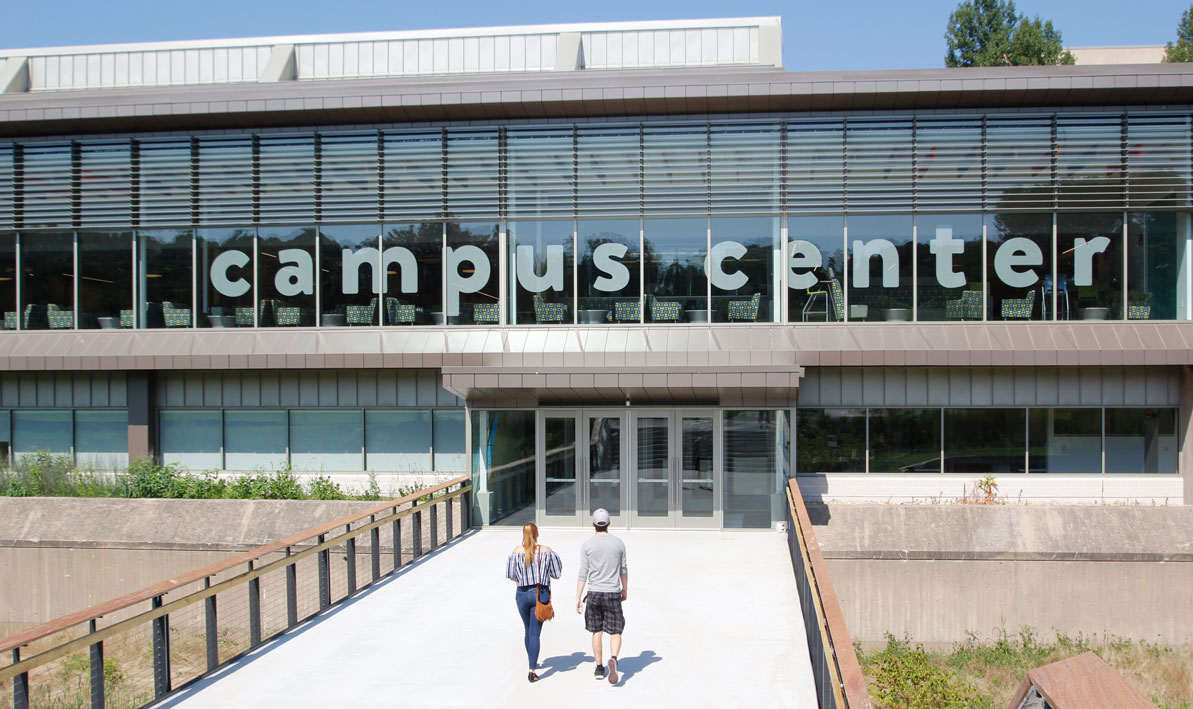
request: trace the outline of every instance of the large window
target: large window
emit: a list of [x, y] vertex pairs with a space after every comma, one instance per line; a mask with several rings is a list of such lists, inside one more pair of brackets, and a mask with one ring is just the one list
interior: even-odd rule
[[788, 439], [783, 429], [787, 421], [774, 410], [724, 411], [724, 469], [725, 473], [724, 508], [724, 526], [728, 528], [768, 528], [772, 522], [771, 507], [773, 498], [780, 488], [780, 476], [779, 461]]
[[378, 471], [431, 472], [431, 452], [432, 432], [430, 410], [367, 410], [365, 414], [365, 432], [366, 470]]
[[526, 410], [506, 411], [472, 410], [472, 424], [473, 484], [477, 491], [478, 500], [488, 500], [488, 520], [490, 524], [509, 524], [521, 526], [526, 519], [517, 513], [531, 510], [535, 499], [535, 412]]
[[[199, 280], [197, 303], [198, 312], [206, 316], [227, 317], [245, 322], [251, 319], [254, 305], [254, 230], [250, 228], [239, 229], [203, 229], [198, 232], [196, 260]], [[183, 308], [182, 304], [163, 302], [161, 308], [166, 327], [187, 326], [191, 320], [189, 304]], [[200, 327], [212, 327], [212, 317], [203, 317], [195, 324]]]
[[363, 463], [363, 432], [362, 411], [348, 409], [344, 410], [295, 410], [290, 412], [290, 464], [295, 471], [349, 471], [360, 470]]
[[1051, 318], [1043, 294], [1048, 293], [1053, 265], [1052, 214], [1009, 213], [992, 215], [987, 218], [988, 282], [990, 297], [989, 320], [1035, 320]]
[[[193, 271], [193, 233], [187, 230], [153, 230], [139, 233], [138, 299], [137, 326], [144, 328], [161, 328], [166, 326], [162, 308], [185, 311], [186, 316], [171, 316], [172, 327], [181, 323], [189, 327], [189, 311], [192, 303], [195, 278]], [[128, 326], [126, 321], [122, 321], [122, 326]]]
[[[1123, 222], [1121, 213], [1058, 213], [1057, 218], [1058, 270], [1056, 319], [1080, 318], [1084, 320], [1123, 319], [1122, 296], [1122, 256]], [[1042, 296], [1049, 315], [1046, 319], [1052, 319], [1052, 304], [1046, 300], [1052, 295], [1047, 286], [1052, 278], [1046, 278], [1046, 286]]]
[[982, 320], [984, 310], [982, 218], [977, 214], [962, 215], [918, 215], [916, 219], [917, 247], [917, 319], [921, 321], [941, 321]]
[[[296, 228], [264, 228], [259, 232], [257, 274], [259, 310], [258, 327], [289, 326], [314, 326], [315, 320], [316, 229], [309, 227]], [[214, 326], [233, 326], [236, 320], [224, 316], [220, 319], [209, 314], [209, 322]]]
[[379, 250], [379, 226], [375, 225], [325, 226], [320, 231], [321, 325], [326, 326], [351, 326], [372, 325], [381, 323], [378, 295], [381, 284], [381, 254]]
[[507, 225], [509, 246], [508, 262], [511, 272], [510, 323], [562, 324], [573, 322], [575, 313], [574, 290], [574, 246], [573, 221], [526, 221], [512, 222]]
[[950, 408], [944, 410], [944, 473], [1022, 473], [1025, 469], [1025, 409], [979, 408]]
[[846, 316], [843, 285], [845, 281], [844, 220], [842, 216], [803, 216], [788, 218], [788, 253], [789, 319], [795, 322], [831, 322], [844, 320]]
[[866, 473], [867, 457], [867, 431], [866, 410], [857, 408], [836, 408], [818, 409], [800, 408], [797, 412], [797, 470], [804, 472], [839, 472]]
[[603, 220], [579, 221], [577, 230], [580, 259], [578, 265], [578, 279], [579, 297], [577, 302], [579, 322], [590, 324], [605, 322], [640, 322], [640, 254], [639, 241], [640, 221], [636, 220]]
[[78, 233], [79, 263], [79, 274], [78, 283], [80, 312], [79, 328], [118, 329], [122, 323], [131, 328], [133, 317], [133, 271], [132, 232], [98, 232], [84, 231]]
[[277, 470], [286, 467], [287, 440], [286, 412], [282, 410], [229, 410], [224, 413], [224, 468], [231, 470]]
[[644, 219], [644, 261], [647, 322], [708, 322], [708, 282], [705, 269], [706, 257], [708, 253], [708, 221], [704, 218]]
[[464, 410], [454, 410], [442, 409], [434, 411], [433, 424], [434, 467], [438, 471], [458, 471], [462, 472], [466, 470], [466, 445], [464, 415]]
[[61, 455], [69, 455], [72, 451], [72, 418], [70, 410], [20, 410], [12, 412], [13, 439], [13, 450], [17, 457], [44, 451]]
[[1129, 213], [1127, 232], [1127, 320], [1156, 320], [1187, 319], [1187, 279], [1180, 277], [1189, 258], [1188, 242], [1190, 215], [1171, 212]]
[[499, 224], [491, 222], [467, 223], [448, 222], [446, 226], [447, 247], [445, 251], [446, 265], [446, 315], [448, 324], [465, 324], [486, 320], [485, 312], [487, 307], [499, 304]]
[[75, 444], [77, 464], [101, 470], [115, 470], [127, 467], [129, 462], [128, 451], [128, 416], [126, 410], [76, 410], [75, 415]]
[[217, 410], [167, 410], [159, 413], [161, 456], [163, 464], [174, 465], [193, 470], [217, 470], [221, 468], [222, 435], [221, 412]]
[[72, 329], [74, 325], [74, 234], [69, 232], [22, 233], [20, 245], [21, 281], [21, 329]]
[[869, 409], [869, 471], [894, 473], [935, 472], [940, 471], [940, 409], [889, 408], [891, 409]]
[[443, 250], [443, 224], [436, 222], [423, 223], [386, 225], [382, 242], [384, 276], [382, 287], [385, 299], [385, 323], [389, 325], [430, 324], [434, 313], [442, 318]]
[[848, 297], [851, 320], [907, 321], [912, 318], [913, 282], [913, 259], [912, 218], [905, 215], [883, 216], [863, 215], [847, 217], [850, 258]]
[[756, 217], [752, 218], [712, 218], [711, 223], [711, 259], [708, 269], [711, 282], [714, 320], [722, 321], [770, 322], [776, 320], [774, 295], [778, 290], [778, 272], [775, 268], [780, 250], [779, 218]]
[[1034, 473], [1097, 473], [1102, 471], [1102, 410], [1097, 408], [1061, 409], [1030, 409], [1028, 438], [1030, 471]]
[[16, 290], [17, 279], [16, 258], [16, 237], [14, 233], [0, 234], [0, 311], [3, 315], [3, 321], [0, 325], [3, 329], [16, 329], [18, 325]]

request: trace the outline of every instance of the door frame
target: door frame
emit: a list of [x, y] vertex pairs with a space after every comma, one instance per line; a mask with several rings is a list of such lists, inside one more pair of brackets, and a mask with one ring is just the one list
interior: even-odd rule
[[[723, 493], [724, 479], [722, 453], [722, 419], [719, 408], [671, 407], [645, 407], [630, 411], [629, 479], [628, 483], [630, 496], [629, 523], [632, 527], [702, 529], [720, 529], [723, 525]], [[667, 420], [667, 440], [668, 512], [665, 516], [642, 517], [639, 513], [639, 469], [637, 464], [638, 442], [638, 420], [660, 418]], [[712, 425], [712, 514], [708, 517], [690, 517], [683, 514], [682, 496], [685, 479], [683, 465], [683, 420], [692, 418], [709, 419]]]

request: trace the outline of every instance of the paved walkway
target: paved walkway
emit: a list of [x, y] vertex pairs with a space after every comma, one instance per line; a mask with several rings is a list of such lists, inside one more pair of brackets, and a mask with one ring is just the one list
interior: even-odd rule
[[541, 541], [562, 553], [565, 574], [555, 586], [556, 617], [543, 628], [540, 683], [527, 683], [521, 621], [515, 612], [513, 583], [502, 578], [506, 556], [519, 541], [520, 529], [488, 528], [456, 541], [324, 616], [267, 645], [162, 705], [188, 708], [248, 706], [355, 707], [389, 704], [413, 707], [752, 707], [815, 707], [815, 692], [784, 536], [771, 532], [634, 531], [619, 533], [629, 548], [630, 596], [625, 607], [627, 622], [620, 662], [623, 677], [617, 687], [593, 679], [590, 638], [573, 606], [579, 544], [592, 532], [581, 530], [543, 530]]

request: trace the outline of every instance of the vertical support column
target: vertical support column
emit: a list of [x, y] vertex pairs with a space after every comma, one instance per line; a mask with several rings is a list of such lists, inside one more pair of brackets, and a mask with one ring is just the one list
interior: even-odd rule
[[446, 525], [445, 526], [445, 536], [444, 541], [447, 542], [453, 538], [453, 507], [455, 503], [455, 500], [448, 499], [444, 504]]
[[[317, 553], [318, 565], [318, 582], [320, 611], [329, 607], [331, 602], [330, 595], [329, 552], [326, 548]], [[319, 535], [317, 538], [317, 544], [322, 545], [325, 541], [325, 535]]]
[[461, 535], [469, 530], [471, 523], [471, 505], [472, 491], [464, 491], [460, 498], [461, 502], [460, 506], [461, 512]]
[[[152, 620], [153, 631], [152, 640], [154, 676], [154, 687], [155, 699], [160, 699], [170, 692], [171, 685], [168, 613]], [[152, 600], [152, 608], [157, 609], [163, 605], [163, 596], [155, 596]]]
[[[412, 516], [414, 521], [413, 526], [412, 545], [413, 543], [412, 559], [416, 559], [421, 556], [423, 552], [422, 547], [422, 510], [414, 512]], [[416, 500], [414, 504], [418, 504]]]
[[[372, 582], [376, 582], [380, 577], [380, 527], [374, 527], [371, 531], [370, 535], [371, 555], [370, 553], [371, 565], [371, 574]], [[376, 515], [370, 515], [370, 523], [376, 522]]]
[[[14, 709], [29, 709], [29, 677], [27, 672], [14, 676], [13, 683], [13, 695]], [[15, 664], [21, 661], [21, 656], [20, 647], [12, 649], [12, 663]]]
[[[207, 672], [213, 672], [219, 665], [218, 646], [218, 627], [217, 604], [216, 596], [212, 595], [204, 599], [205, 611], [205, 630], [206, 662]], [[208, 576], [204, 581], [204, 588], [210, 588], [212, 579]]]
[[154, 445], [156, 429], [155, 422], [155, 406], [153, 388], [153, 376], [151, 372], [129, 371], [126, 378], [128, 422], [128, 450], [130, 462], [139, 458], [151, 458], [154, 453]]
[[[346, 565], [348, 596], [353, 595], [357, 589], [356, 566], [356, 538], [352, 537], [346, 540]], [[346, 525], [346, 531], [351, 531], [351, 525]]]
[[1183, 505], [1193, 505], [1193, 366], [1185, 365], [1181, 369], [1181, 380], [1180, 403], [1178, 423], [1179, 447], [1178, 465], [1183, 481]]
[[[90, 693], [92, 709], [104, 709], [105, 705], [104, 649], [102, 640], [90, 645]], [[94, 634], [97, 630], [97, 621], [93, 618], [89, 623], [89, 633]]]
[[[298, 623], [297, 612], [297, 576], [296, 571], [297, 561], [286, 566], [286, 597], [287, 619], [287, 628], [292, 628]], [[285, 556], [289, 557], [292, 553], [291, 547], [287, 547], [285, 551]]]
[[[393, 566], [393, 570], [396, 571], [401, 567], [401, 519], [396, 519], [392, 522]], [[392, 509], [396, 514], [396, 507]]]
[[[250, 635], [250, 648], [254, 648], [261, 644], [262, 636], [262, 628], [260, 594], [260, 577], [249, 579], [248, 588]], [[250, 560], [249, 565], [250, 572], [254, 569], [254, 562]]]
[[438, 546], [438, 514], [439, 504], [432, 503], [430, 507], [430, 551], [434, 551]]

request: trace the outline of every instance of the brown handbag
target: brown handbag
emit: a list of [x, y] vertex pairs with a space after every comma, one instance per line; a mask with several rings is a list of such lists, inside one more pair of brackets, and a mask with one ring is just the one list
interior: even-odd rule
[[[550, 587], [543, 585], [536, 586], [536, 597], [535, 616], [541, 623], [554, 618], [554, 611], [551, 604], [550, 593]], [[544, 596], [547, 598], [545, 603], [542, 601]]]

